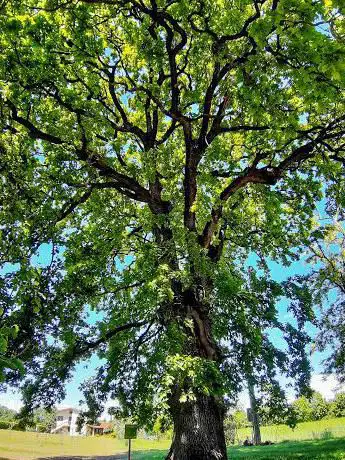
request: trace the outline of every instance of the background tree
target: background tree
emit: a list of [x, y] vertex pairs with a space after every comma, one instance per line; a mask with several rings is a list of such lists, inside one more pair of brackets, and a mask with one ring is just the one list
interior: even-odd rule
[[12, 421], [14, 420], [17, 413], [13, 410], [1, 405], [0, 408], [0, 420], [3, 421]]
[[327, 416], [329, 412], [329, 405], [325, 400], [322, 395], [318, 392], [314, 392], [311, 399], [312, 415], [312, 419], [315, 420], [319, 420]]
[[258, 410], [258, 406], [254, 388], [253, 384], [251, 382], [250, 378], [247, 379], [248, 390], [250, 402], [250, 406], [252, 419], [253, 437], [253, 444], [256, 445], [260, 445], [261, 443], [260, 419], [259, 417]]
[[320, 332], [316, 339], [316, 344], [321, 351], [329, 348], [329, 344], [332, 343], [332, 353], [327, 359], [325, 368], [326, 372], [336, 372], [340, 381], [344, 381], [345, 377], [345, 256], [345, 234], [343, 213], [335, 203], [328, 211], [333, 220], [319, 226], [314, 232], [309, 245], [309, 261], [315, 265], [309, 275], [300, 279], [313, 294], [315, 304], [320, 306], [321, 311], [319, 319]]
[[43, 408], [38, 408], [33, 412], [32, 425], [37, 431], [43, 432], [50, 433], [55, 426], [56, 420], [56, 410], [57, 409], [53, 408], [49, 411]]
[[311, 421], [312, 419], [312, 408], [310, 404], [310, 401], [304, 396], [302, 396], [294, 401], [292, 405], [296, 415], [297, 422], [302, 422]]
[[[227, 459], [223, 427], [224, 395], [231, 399], [240, 387], [243, 372], [233, 346], [236, 340], [226, 341], [231, 331], [222, 320], [224, 311], [217, 300], [219, 281], [236, 269], [241, 272], [249, 254], [256, 253], [263, 266], [268, 258], [287, 264], [310, 236], [314, 206], [323, 196], [341, 203], [339, 190], [343, 189], [344, 82], [342, 30], [338, 19], [342, 12], [340, 2], [269, 0], [213, 1], [115, 0], [25, 1], [9, 0], [1, 4], [0, 72], [1, 88], [1, 261], [16, 267], [11, 276], [11, 306], [1, 318], [5, 325], [19, 324], [19, 334], [10, 342], [10, 350], [28, 363], [25, 396], [28, 410], [42, 402], [47, 405], [64, 396], [64, 383], [71, 376], [74, 364], [96, 352], [104, 360], [90, 390], [98, 408], [108, 396], [117, 397], [125, 411], [145, 424], [167, 409], [174, 423], [174, 439], [168, 458]], [[52, 252], [49, 262], [40, 267], [34, 262], [43, 245]], [[234, 328], [251, 328], [247, 312], [243, 310]], [[99, 314], [96, 325], [87, 318], [91, 310]], [[7, 372], [7, 381], [15, 382], [17, 372]]]
[[314, 421], [319, 420], [325, 417], [329, 414], [331, 409], [330, 404], [326, 402], [322, 395], [318, 392], [314, 392], [310, 398], [303, 396], [295, 400], [292, 404], [292, 408], [296, 415], [297, 422]]
[[[223, 339], [227, 340], [227, 345], [231, 351], [230, 358], [234, 366], [237, 365], [236, 373], [239, 377], [239, 391], [244, 381], [249, 395], [250, 404], [252, 411], [253, 441], [256, 445], [261, 443], [260, 428], [260, 419], [269, 420], [273, 423], [287, 423], [291, 426], [295, 426], [295, 420], [287, 400], [285, 392], [279, 383], [279, 377], [283, 375], [293, 383], [298, 394], [312, 395], [308, 385], [310, 374], [310, 366], [306, 353], [306, 345], [310, 339], [304, 328], [306, 322], [315, 322], [312, 306], [313, 297], [308, 290], [302, 289], [292, 281], [281, 283], [270, 280], [267, 268], [263, 270], [263, 275], [259, 276], [250, 266], [248, 272], [242, 279], [240, 273], [233, 271], [216, 280], [216, 304], [222, 313], [220, 318], [221, 324], [220, 328]], [[297, 328], [279, 320], [277, 306], [282, 297], [288, 297], [294, 308], [294, 316], [297, 321]], [[275, 343], [281, 335], [286, 341], [284, 350]]]
[[345, 393], [343, 392], [337, 394], [334, 400], [333, 406], [332, 410], [334, 415], [337, 417], [344, 417], [345, 415]]
[[242, 410], [236, 407], [236, 410], [226, 416], [224, 422], [224, 426], [226, 442], [228, 444], [233, 444], [236, 442], [238, 429], [250, 426], [250, 422], [248, 422], [246, 413]]

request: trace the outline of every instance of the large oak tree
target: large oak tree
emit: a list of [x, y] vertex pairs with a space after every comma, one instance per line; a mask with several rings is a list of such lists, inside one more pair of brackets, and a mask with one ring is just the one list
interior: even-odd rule
[[[224, 399], [240, 388], [245, 375], [238, 352], [245, 342], [249, 364], [255, 368], [250, 351], [263, 350], [261, 374], [274, 381], [274, 368], [282, 357], [270, 342], [264, 327], [274, 324], [287, 332], [291, 346], [297, 348], [291, 326], [282, 327], [271, 301], [273, 285], [262, 276], [249, 286], [259, 296], [256, 302], [245, 286], [247, 256], [256, 253], [264, 270], [268, 258], [288, 264], [312, 232], [315, 203], [323, 197], [340, 202], [343, 183], [345, 117], [344, 104], [344, 54], [341, 1], [291, 0], [4, 0], [0, 3], [1, 159], [1, 262], [13, 264], [4, 281], [13, 287], [1, 320], [21, 325], [12, 347], [18, 357], [28, 361], [28, 371], [37, 378], [26, 389], [26, 401], [57, 399], [76, 362], [97, 350], [103, 361], [96, 379], [88, 386], [96, 406], [107, 393], [117, 397], [129, 411], [145, 421], [166, 407], [174, 423], [174, 438], [168, 459], [227, 459], [223, 429]], [[34, 256], [44, 242], [48, 243], [52, 256], [43, 268], [36, 267]], [[300, 326], [313, 315], [300, 302], [292, 306]], [[295, 371], [304, 360], [301, 356], [291, 363]], [[89, 311], [96, 311], [98, 320], [88, 317]]]

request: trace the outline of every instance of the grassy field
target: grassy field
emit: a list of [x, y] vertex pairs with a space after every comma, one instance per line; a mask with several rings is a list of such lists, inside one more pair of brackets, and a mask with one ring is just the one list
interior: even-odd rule
[[[126, 452], [128, 448], [128, 443], [124, 440], [119, 440], [108, 437], [72, 437], [64, 435], [53, 435], [41, 433], [23, 432], [4, 430], [0, 430], [0, 460], [2, 457], [10, 459], [21, 460], [28, 460], [40, 458], [59, 456], [103, 456]], [[139, 439], [132, 441], [133, 449], [142, 451], [153, 450], [166, 450], [170, 445], [170, 441], [152, 441]]]
[[[274, 459], [278, 460], [293, 459], [303, 460], [308, 459], [345, 459], [345, 418], [318, 421], [300, 424], [294, 431], [282, 425], [262, 428], [263, 439], [269, 439], [280, 444], [264, 447], [243, 447], [237, 446], [229, 448], [229, 457], [236, 459]], [[5, 430], [0, 430], [0, 459], [22, 460], [45, 459], [51, 457], [65, 457], [69, 458], [78, 457], [106, 456], [124, 453], [128, 450], [126, 441], [114, 439], [109, 437], [92, 437], [84, 438]], [[132, 442], [134, 454], [132, 460], [162, 460], [170, 444], [170, 440], [152, 441], [139, 439]], [[240, 430], [238, 438], [243, 439], [248, 435], [250, 430]], [[300, 441], [309, 437], [310, 441]]]
[[[345, 418], [336, 418], [332, 419], [326, 419], [315, 422], [306, 422], [299, 424], [294, 430], [285, 425], [279, 425], [265, 426], [261, 428], [262, 440], [264, 441], [269, 440], [275, 443], [288, 440], [293, 441], [317, 439], [324, 439], [326, 440], [331, 437], [345, 437]], [[237, 443], [242, 443], [246, 438], [251, 436], [251, 428], [245, 428], [238, 430], [236, 438]]]

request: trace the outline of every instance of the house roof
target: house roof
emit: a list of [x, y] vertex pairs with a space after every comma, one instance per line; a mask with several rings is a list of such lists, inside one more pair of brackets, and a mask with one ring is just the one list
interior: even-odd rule
[[106, 422], [100, 422], [100, 423], [96, 425], [88, 424], [88, 427], [92, 428], [96, 428], [103, 429], [112, 428], [112, 423]]
[[105, 429], [108, 428], [112, 428], [113, 424], [109, 422], [102, 422], [101, 421], [100, 426]]
[[57, 412], [67, 411], [68, 410], [79, 413], [80, 411], [79, 409], [72, 407], [65, 406], [67, 407], [62, 406], [57, 409]]

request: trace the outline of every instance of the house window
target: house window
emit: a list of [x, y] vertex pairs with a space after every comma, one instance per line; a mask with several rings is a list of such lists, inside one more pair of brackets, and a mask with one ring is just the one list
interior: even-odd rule
[[63, 416], [57, 416], [57, 421], [63, 421]]
[[71, 415], [68, 419], [68, 422], [71, 423], [72, 419]]

